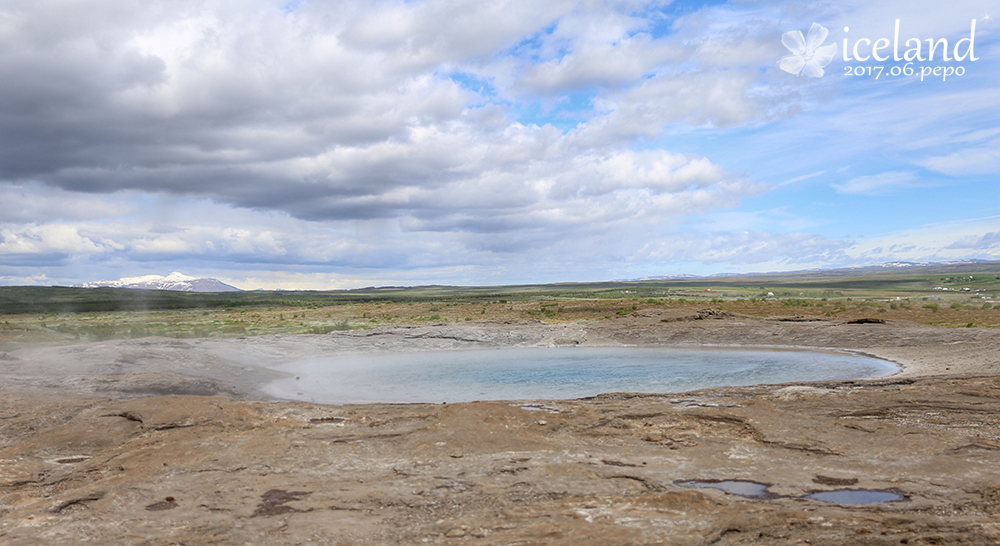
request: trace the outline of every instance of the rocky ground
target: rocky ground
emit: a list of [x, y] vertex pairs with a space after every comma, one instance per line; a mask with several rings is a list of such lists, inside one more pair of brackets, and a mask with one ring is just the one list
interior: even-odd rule
[[[517, 320], [338, 332], [322, 336], [280, 336], [225, 340], [148, 339], [0, 352], [0, 544], [386, 544], [1000, 544], [1000, 330], [948, 329], [894, 322], [749, 318], [728, 313], [655, 310], [595, 323], [545, 325]], [[610, 394], [582, 400], [485, 402], [463, 404], [331, 406], [265, 400], [258, 388], [282, 374], [267, 367], [328, 353], [560, 345], [567, 344], [755, 345], [846, 349], [889, 359], [904, 365], [903, 373], [888, 379], [728, 388], [669, 395]], [[897, 501], [862, 505], [839, 505], [804, 498], [812, 492], [863, 489], [896, 495]], [[768, 488], [754, 498], [681, 484], [691, 480], [756, 482]]]

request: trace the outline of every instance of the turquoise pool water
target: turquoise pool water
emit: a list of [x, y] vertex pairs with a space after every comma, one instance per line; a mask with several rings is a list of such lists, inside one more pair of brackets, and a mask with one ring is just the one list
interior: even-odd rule
[[447, 402], [490, 400], [570, 399], [612, 392], [673, 393], [710, 387], [883, 377], [899, 371], [895, 365], [882, 360], [838, 353], [736, 348], [566, 347], [340, 355], [291, 363], [274, 368], [297, 376], [273, 382], [264, 389], [267, 394], [282, 399], [312, 401], [325, 404]]

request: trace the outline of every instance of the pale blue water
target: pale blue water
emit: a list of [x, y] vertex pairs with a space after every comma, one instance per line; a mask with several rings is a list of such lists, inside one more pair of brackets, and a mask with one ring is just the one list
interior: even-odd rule
[[904, 499], [903, 495], [890, 491], [864, 490], [854, 490], [843, 489], [839, 490], [818, 492], [805, 496], [805, 498], [831, 503], [848, 505], [863, 504], [869, 504], [898, 501]]
[[612, 392], [675, 393], [710, 387], [883, 377], [899, 371], [895, 365], [882, 360], [834, 353], [780, 350], [709, 348], [565, 347], [405, 353], [376, 353], [332, 356], [328, 358], [299, 361], [275, 368], [300, 377], [279, 380], [267, 386], [264, 392], [281, 399], [313, 401], [326, 404], [446, 402], [450, 403], [485, 400], [571, 399]]
[[[836, 490], [816, 492], [800, 497], [824, 502], [847, 505], [870, 504], [899, 501], [905, 499], [904, 495], [891, 491], [870, 490], [858, 489], [840, 489]], [[713, 481], [705, 481], [691, 480], [689, 481], [675, 481], [674, 484], [685, 487], [706, 488], [718, 489], [731, 494], [753, 499], [771, 500], [780, 496], [768, 491], [769, 486], [757, 482], [737, 480]]]
[[690, 481], [681, 481], [673, 482], [677, 485], [685, 487], [706, 488], [710, 488], [717, 489], [732, 494], [748, 498], [759, 499], [770, 499], [778, 496], [768, 490], [768, 485], [762, 484], [757, 482], [736, 480], [729, 480], [714, 482], [692, 480]]

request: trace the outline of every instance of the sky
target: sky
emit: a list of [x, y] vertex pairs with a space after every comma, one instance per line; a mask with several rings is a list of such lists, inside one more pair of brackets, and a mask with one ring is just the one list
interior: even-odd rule
[[1000, 0], [833, 1], [365, 0], [5, 0], [0, 6], [0, 285], [61, 285], [177, 271], [250, 289], [333, 289], [393, 285], [495, 285], [851, 267], [901, 261], [1000, 260]]

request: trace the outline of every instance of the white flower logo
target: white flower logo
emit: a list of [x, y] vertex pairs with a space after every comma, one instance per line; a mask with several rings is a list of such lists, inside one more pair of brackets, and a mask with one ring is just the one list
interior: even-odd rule
[[820, 46], [828, 36], [828, 29], [814, 22], [808, 33], [808, 38], [804, 38], [802, 32], [798, 30], [787, 32], [782, 35], [782, 43], [791, 53], [783, 57], [779, 62], [779, 68], [793, 75], [803, 74], [810, 77], [822, 77], [824, 73], [823, 67], [827, 66], [832, 60], [838, 47], [836, 43], [825, 46]]

